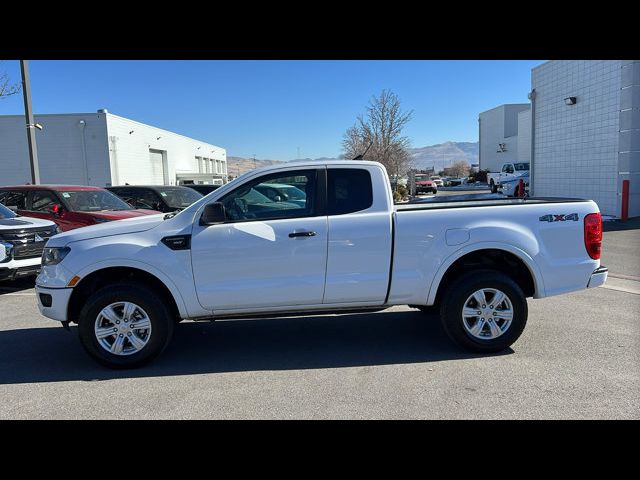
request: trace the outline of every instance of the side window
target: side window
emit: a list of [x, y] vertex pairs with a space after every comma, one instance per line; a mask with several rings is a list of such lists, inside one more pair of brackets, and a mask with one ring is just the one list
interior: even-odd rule
[[45, 212], [49, 212], [52, 206], [60, 203], [54, 193], [49, 191], [34, 191], [32, 194], [31, 211]]
[[328, 169], [327, 184], [327, 203], [328, 215], [338, 215], [351, 213], [364, 210], [372, 206], [373, 202], [372, 180], [369, 171], [362, 169]]
[[512, 164], [508, 164], [504, 166], [504, 169], [505, 173], [509, 173], [510, 174], [514, 173], [514, 169]]
[[285, 177], [283, 173], [267, 175], [242, 186], [231, 192], [220, 200], [224, 205], [226, 213], [228, 219], [234, 221], [306, 217], [315, 215], [315, 206], [316, 170], [301, 170], [286, 173]]
[[503, 166], [502, 171], [503, 173], [507, 173], [508, 169], [508, 165], [506, 164], [504, 165]]
[[8, 207], [14, 207], [19, 210], [26, 210], [26, 192], [16, 191], [0, 191], [0, 203]]
[[156, 193], [151, 190], [139, 190], [135, 196], [137, 201], [135, 202], [136, 208], [153, 209], [157, 210], [161, 205], [160, 199]]

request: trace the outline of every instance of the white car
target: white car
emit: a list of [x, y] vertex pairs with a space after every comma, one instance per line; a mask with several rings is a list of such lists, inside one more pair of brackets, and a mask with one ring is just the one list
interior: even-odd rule
[[[519, 177], [504, 180], [499, 183], [497, 187], [497, 192], [505, 195], [509, 197], [521, 197], [519, 196], [528, 197], [529, 195], [529, 172], [527, 172]], [[519, 191], [520, 187], [520, 180], [524, 181], [523, 182], [523, 188], [524, 192], [523, 194]]]
[[500, 172], [487, 172], [487, 182], [491, 190], [491, 193], [496, 193], [501, 182], [509, 181], [515, 178], [517, 178], [528, 173], [530, 169], [530, 162], [507, 162], [502, 165]]
[[[153, 359], [169, 344], [175, 324], [183, 319], [202, 320], [381, 310], [394, 305], [409, 305], [423, 309], [438, 305], [444, 330], [460, 347], [477, 352], [497, 352], [515, 343], [527, 322], [527, 297], [541, 298], [603, 285], [608, 270], [600, 266], [602, 224], [597, 205], [591, 200], [561, 199], [497, 199], [394, 205], [391, 186], [383, 165], [371, 161], [313, 161], [278, 165], [250, 171], [177, 213], [152, 215], [68, 231], [50, 239], [43, 252], [43, 268], [36, 282], [37, 302], [42, 314], [65, 325], [77, 322], [80, 341], [92, 358], [107, 366], [117, 368], [135, 367]], [[255, 192], [263, 185], [294, 183], [305, 191], [305, 205], [274, 201]]]
[[0, 280], [12, 280], [20, 277], [38, 274], [40, 268], [42, 252], [48, 239], [59, 232], [58, 227], [52, 221], [18, 215], [14, 212], [0, 203]]
[[437, 176], [431, 176], [430, 179], [435, 183], [437, 187], [443, 187], [444, 185], [443, 179], [439, 176], [435, 175]]

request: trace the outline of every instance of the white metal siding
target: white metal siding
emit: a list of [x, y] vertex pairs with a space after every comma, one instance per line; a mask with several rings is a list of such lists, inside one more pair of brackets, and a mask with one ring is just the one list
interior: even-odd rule
[[[480, 169], [488, 169], [493, 172], [498, 171], [503, 163], [518, 161], [518, 113], [522, 111], [530, 108], [529, 104], [511, 104], [507, 105], [502, 105], [493, 109], [480, 113], [479, 118], [480, 125], [479, 129], [480, 151]], [[499, 151], [499, 144], [505, 144], [505, 151]]]
[[107, 127], [109, 136], [114, 138], [111, 151], [112, 161], [117, 164], [117, 174], [113, 179], [113, 185], [136, 184], [163, 184], [164, 180], [156, 167], [150, 169], [150, 151], [157, 151], [164, 152], [165, 158], [165, 173], [169, 184], [176, 184], [176, 174], [189, 172], [194, 173], [200, 172], [202, 167], [207, 165], [211, 173], [211, 163], [214, 159], [226, 164], [226, 150], [217, 146], [115, 115], [108, 113], [107, 118]]
[[[603, 214], [619, 216], [618, 160], [621, 74], [621, 61], [549, 61], [532, 70], [532, 87], [536, 89], [534, 168], [534, 195], [539, 196], [580, 197], [595, 200]], [[571, 96], [578, 98], [576, 105], [566, 105], [564, 99]]]
[[518, 117], [517, 155], [518, 162], [530, 162], [531, 158], [531, 108], [523, 111], [519, 112]]
[[[43, 126], [43, 130], [36, 130], [36, 137], [41, 183], [84, 184], [103, 186], [111, 180], [107, 142], [105, 114], [87, 113], [89, 114], [67, 114], [35, 115], [35, 121]], [[26, 121], [23, 115], [0, 116], [0, 185], [17, 184], [31, 182], [30, 166], [26, 134]], [[84, 121], [84, 128], [79, 122]]]

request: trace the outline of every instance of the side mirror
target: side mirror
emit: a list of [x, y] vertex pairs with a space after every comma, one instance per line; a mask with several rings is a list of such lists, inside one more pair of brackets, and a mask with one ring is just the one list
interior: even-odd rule
[[15, 213], [19, 210], [18, 209], [17, 206], [7, 206], [7, 208]]
[[273, 202], [281, 202], [282, 200], [281, 196], [276, 195], [273, 200], [275, 201]]
[[226, 219], [225, 209], [223, 204], [219, 202], [215, 202], [206, 205], [204, 210], [200, 219], [200, 225], [212, 225], [224, 222]]

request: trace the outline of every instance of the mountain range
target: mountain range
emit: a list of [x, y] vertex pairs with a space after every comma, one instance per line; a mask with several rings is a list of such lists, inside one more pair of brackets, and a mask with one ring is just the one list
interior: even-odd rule
[[[414, 168], [421, 169], [426, 169], [434, 166], [437, 172], [459, 160], [464, 160], [472, 165], [478, 163], [479, 159], [479, 142], [457, 142], [449, 141], [441, 144], [409, 149]], [[242, 157], [229, 156], [227, 159], [228, 175], [235, 177], [252, 169], [271, 165], [282, 162], [282, 160], [242, 158]], [[309, 158], [292, 160], [290, 161], [319, 160], [334, 160], [337, 158], [322, 157], [314, 159]]]

